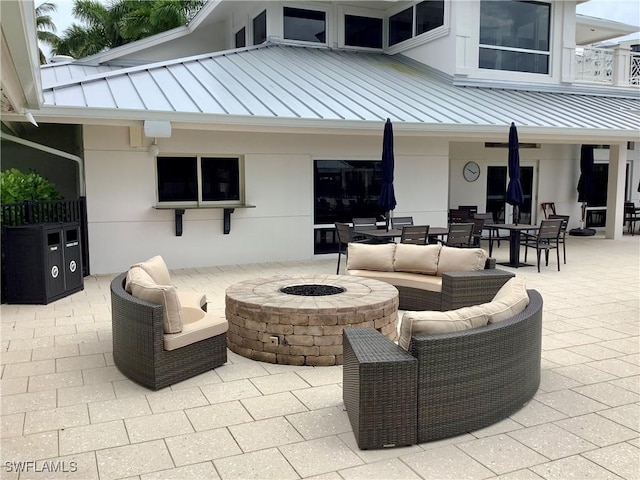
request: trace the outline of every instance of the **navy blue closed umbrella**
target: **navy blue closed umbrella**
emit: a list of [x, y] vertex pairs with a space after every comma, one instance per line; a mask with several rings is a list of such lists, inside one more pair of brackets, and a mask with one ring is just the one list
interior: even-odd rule
[[387, 119], [385, 125], [383, 139], [383, 145], [381, 162], [382, 174], [382, 183], [380, 193], [378, 199], [378, 204], [383, 208], [386, 213], [386, 220], [387, 230], [389, 227], [389, 223], [390, 211], [395, 209], [396, 203], [393, 181], [394, 181], [394, 157], [393, 134], [391, 119]]
[[517, 130], [515, 125], [512, 121], [509, 133], [508, 156], [508, 169], [509, 181], [506, 193], [506, 202], [514, 207], [514, 223], [517, 224], [519, 219], [519, 208], [524, 202], [524, 196], [522, 186], [520, 180], [520, 171], [519, 144]]

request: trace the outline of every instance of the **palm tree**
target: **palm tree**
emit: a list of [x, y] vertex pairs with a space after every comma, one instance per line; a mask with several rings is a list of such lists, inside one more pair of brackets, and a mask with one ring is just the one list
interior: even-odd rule
[[130, 42], [186, 24], [191, 17], [204, 4], [204, 0], [113, 0], [108, 7], [96, 0], [74, 0], [73, 16], [82, 21], [86, 26], [74, 24], [65, 31], [63, 36], [51, 50], [56, 54], [68, 55], [79, 58], [95, 54], [107, 49], [114, 48]]
[[[37, 39], [41, 42], [45, 43], [52, 47], [55, 46], [59, 39], [55, 33], [56, 31], [56, 27], [49, 13], [56, 12], [56, 5], [49, 2], [45, 2], [38, 6], [35, 11], [36, 19]], [[39, 48], [39, 54], [40, 64], [46, 63], [46, 59], [42, 49]]]

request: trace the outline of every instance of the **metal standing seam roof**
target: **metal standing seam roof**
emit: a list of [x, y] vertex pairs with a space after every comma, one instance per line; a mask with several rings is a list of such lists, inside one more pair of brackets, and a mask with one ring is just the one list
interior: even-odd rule
[[78, 70], [66, 80], [44, 88], [44, 107], [61, 107], [89, 114], [92, 109], [112, 109], [114, 119], [125, 112], [141, 112], [141, 117], [150, 112], [166, 113], [166, 120], [178, 119], [180, 114], [245, 117], [245, 118], [380, 122], [388, 117], [397, 124], [488, 126], [504, 126], [513, 121], [520, 126], [551, 128], [616, 130], [637, 132], [640, 127], [640, 95], [626, 93], [619, 97], [506, 89], [453, 86], [450, 80], [405, 57], [322, 48], [267, 44], [263, 46], [206, 55], [98, 73], [94, 70], [81, 79], [77, 77]]

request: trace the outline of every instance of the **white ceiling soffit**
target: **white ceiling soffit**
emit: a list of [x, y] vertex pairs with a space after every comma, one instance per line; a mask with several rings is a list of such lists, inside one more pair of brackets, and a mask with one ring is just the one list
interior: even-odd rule
[[366, 122], [378, 123], [390, 117], [397, 128], [411, 130], [481, 131], [510, 124], [540, 129], [575, 132], [578, 136], [590, 132], [636, 136], [640, 123], [640, 93], [626, 89], [616, 96], [493, 88], [455, 87], [450, 80], [405, 57], [373, 53], [351, 52], [326, 49], [271, 45], [125, 69], [56, 85], [44, 90], [45, 106], [39, 115], [73, 117], [81, 123], [83, 119], [166, 120], [170, 122], [278, 126], [290, 125], [337, 128], [341, 125], [367, 128]]
[[39, 68], [39, 54], [36, 40], [35, 9], [33, 0], [25, 0], [23, 1], [0, 1], [1, 31], [1, 64], [2, 76], [1, 87], [3, 96], [2, 111], [12, 111], [23, 113], [25, 109], [39, 109], [42, 98], [40, 93], [41, 87]]
[[640, 27], [584, 15], [576, 14], [576, 44], [581, 46], [588, 45], [628, 35], [640, 31]]

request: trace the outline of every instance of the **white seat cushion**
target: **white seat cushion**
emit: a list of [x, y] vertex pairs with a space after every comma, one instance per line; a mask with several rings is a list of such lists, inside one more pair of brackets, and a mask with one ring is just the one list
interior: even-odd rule
[[394, 270], [401, 272], [419, 273], [430, 275], [435, 275], [437, 271], [439, 255], [442, 246], [438, 244], [430, 245], [423, 245], [403, 244], [401, 243], [396, 245], [394, 261]]
[[479, 248], [462, 248], [442, 246], [440, 253], [438, 262], [437, 275], [440, 276], [444, 273], [448, 272], [463, 271], [476, 271], [483, 270], [488, 256], [486, 250]]
[[201, 309], [206, 303], [206, 295], [198, 292], [177, 290], [177, 292], [180, 302], [182, 308], [188, 307]]
[[435, 292], [442, 292], [442, 277], [438, 277], [431, 275], [403, 272], [392, 272], [361, 270], [348, 270], [348, 274], [358, 276], [369, 278], [386, 282], [396, 286], [420, 289]]
[[195, 308], [186, 307], [182, 309], [183, 327], [181, 332], [177, 333], [164, 335], [164, 350], [173, 350], [215, 336], [225, 333], [228, 329], [228, 321], [224, 318], [208, 314], [200, 309]]
[[525, 280], [523, 278], [513, 277], [506, 282], [496, 294], [491, 302], [481, 305], [485, 310], [489, 318], [489, 323], [497, 323], [512, 317], [517, 314], [523, 312], [529, 304], [530, 300], [526, 288]]
[[177, 333], [182, 330], [181, 307], [175, 286], [169, 285], [158, 285], [153, 280], [141, 267], [133, 267], [128, 270], [126, 284], [130, 287], [131, 295], [137, 298], [156, 304], [163, 306], [163, 313], [164, 333]]
[[488, 324], [488, 316], [485, 311], [477, 306], [473, 306], [445, 312], [435, 311], [417, 311], [419, 312], [407, 311], [402, 317], [400, 329], [400, 337], [398, 343], [403, 349], [408, 350], [410, 342], [411, 336], [422, 333], [433, 334], [437, 334], [461, 331], [482, 326]]
[[396, 248], [396, 243], [376, 244], [348, 243], [347, 270], [356, 269], [361, 270], [386, 271], [390, 272], [394, 271], [394, 256]]
[[156, 284], [163, 285], [172, 285], [170, 274], [167, 266], [163, 259], [160, 255], [157, 255], [144, 262], [133, 265], [141, 267], [153, 280]]

